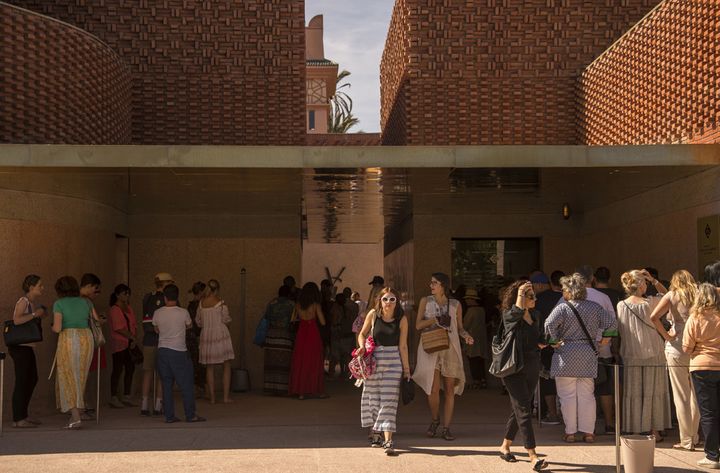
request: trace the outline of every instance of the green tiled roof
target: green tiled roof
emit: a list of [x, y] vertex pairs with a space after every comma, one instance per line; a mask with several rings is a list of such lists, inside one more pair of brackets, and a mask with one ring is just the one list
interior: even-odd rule
[[310, 60], [306, 60], [306, 65], [311, 66], [337, 66], [337, 63], [334, 62], [328, 59], [308, 59]]

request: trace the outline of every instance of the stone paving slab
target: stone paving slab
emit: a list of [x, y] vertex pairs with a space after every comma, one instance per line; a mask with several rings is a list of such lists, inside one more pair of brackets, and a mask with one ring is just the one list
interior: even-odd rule
[[[208, 417], [209, 422], [196, 424], [179, 423], [168, 425], [159, 418], [142, 418], [136, 408], [101, 410], [101, 424], [85, 422], [82, 430], [69, 432], [59, 429], [67, 417], [58, 413], [42, 416], [43, 425], [37, 429], [12, 429], [6, 421], [4, 435], [0, 439], [0, 472], [129, 472], [150, 471], [154, 473], [190, 471], [317, 472], [359, 471], [432, 472], [529, 472], [532, 468], [520, 448], [516, 449], [520, 461], [514, 465], [501, 461], [497, 455], [509, 406], [508, 398], [495, 390], [469, 391], [457, 400], [453, 432], [458, 438], [453, 442], [426, 438], [424, 434], [429, 418], [424, 397], [420, 395], [412, 404], [401, 408], [398, 421], [399, 431], [396, 436], [397, 456], [387, 458], [380, 449], [368, 448], [366, 438], [367, 432], [359, 426], [359, 391], [347, 383], [329, 382], [330, 399], [298, 401], [293, 399], [266, 397], [257, 393], [235, 394], [235, 403], [210, 405], [207, 401], [198, 400], [198, 412]], [[549, 471], [566, 472], [615, 473], [614, 437], [599, 436], [596, 444], [565, 444], [560, 441], [562, 426], [536, 427], [538, 450], [551, 464]], [[655, 450], [656, 473], [676, 473], [701, 470], [694, 463], [703, 456], [701, 452], [681, 452], [670, 449], [675, 432]], [[178, 399], [176, 415], [183, 413]]]

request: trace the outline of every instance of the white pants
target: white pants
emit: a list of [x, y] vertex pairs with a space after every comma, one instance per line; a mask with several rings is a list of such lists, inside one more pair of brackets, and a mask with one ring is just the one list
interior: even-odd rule
[[579, 432], [594, 434], [596, 418], [596, 402], [594, 394], [594, 379], [590, 378], [582, 378], [556, 377], [556, 381], [557, 395], [560, 401], [566, 434], [574, 434]]
[[666, 353], [669, 374], [672, 388], [679, 426], [680, 440], [680, 444], [686, 448], [691, 448], [699, 442], [698, 431], [700, 419], [699, 407], [696, 398], [688, 366], [690, 361], [690, 355], [679, 356]]

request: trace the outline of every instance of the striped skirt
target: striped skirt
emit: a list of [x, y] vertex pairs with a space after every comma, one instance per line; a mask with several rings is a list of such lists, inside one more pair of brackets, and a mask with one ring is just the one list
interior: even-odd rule
[[289, 378], [291, 365], [293, 345], [289, 329], [281, 329], [269, 329], [265, 340], [264, 349], [264, 392], [269, 394], [286, 395], [288, 392]]
[[84, 393], [88, 374], [94, 351], [94, 341], [90, 329], [63, 329], [59, 335], [56, 354], [56, 398], [57, 406], [62, 412], [66, 412], [73, 408], [85, 408]]
[[379, 346], [375, 348], [374, 356], [376, 360], [376, 372], [364, 382], [364, 387], [361, 400], [361, 421], [363, 427], [372, 427], [372, 430], [380, 432], [396, 432], [396, 420], [402, 374], [402, 364], [398, 346]]

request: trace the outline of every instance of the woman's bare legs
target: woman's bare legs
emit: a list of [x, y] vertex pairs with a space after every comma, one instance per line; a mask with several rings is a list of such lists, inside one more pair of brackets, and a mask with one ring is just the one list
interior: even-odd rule
[[229, 403], [233, 401], [230, 397], [231, 370], [230, 360], [226, 360], [223, 364], [223, 389], [224, 403]]

